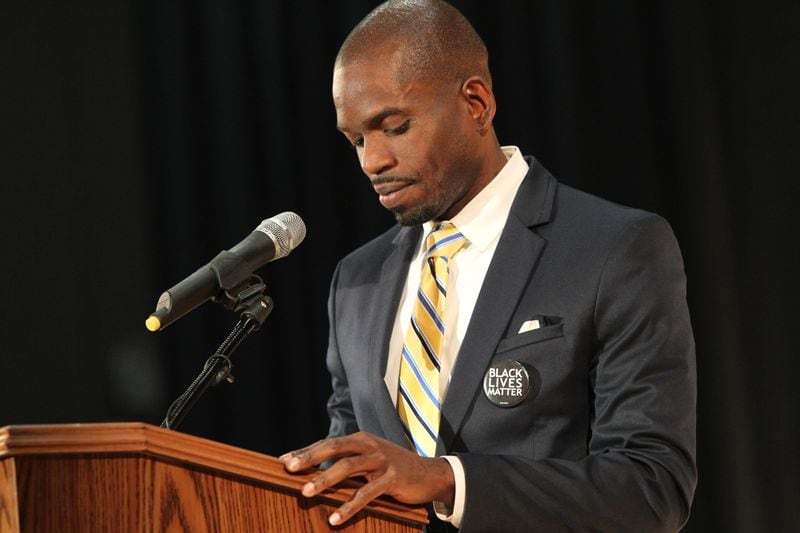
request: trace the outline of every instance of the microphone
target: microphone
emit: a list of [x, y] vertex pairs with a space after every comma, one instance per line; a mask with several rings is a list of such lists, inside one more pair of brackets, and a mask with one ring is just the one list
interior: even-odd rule
[[284, 212], [263, 221], [251, 234], [228, 251], [223, 251], [207, 264], [160, 295], [155, 312], [148, 317], [145, 323], [147, 329], [154, 332], [166, 327], [206, 301], [217, 296], [222, 292], [235, 288], [250, 278], [253, 272], [268, 262], [285, 257], [304, 240], [306, 233], [305, 224], [299, 216], [292, 212]]

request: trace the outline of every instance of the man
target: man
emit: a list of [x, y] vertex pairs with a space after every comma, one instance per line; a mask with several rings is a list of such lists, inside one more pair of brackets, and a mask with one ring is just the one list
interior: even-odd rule
[[459, 527], [465, 531], [676, 531], [687, 520], [696, 481], [694, 345], [685, 298], [685, 281], [680, 253], [669, 226], [656, 215], [618, 206], [559, 184], [534, 158], [524, 158], [516, 147], [500, 147], [492, 126], [495, 105], [485, 46], [465, 18], [449, 4], [433, 0], [388, 1], [371, 12], [349, 35], [335, 60], [333, 95], [339, 128], [350, 141], [381, 202], [400, 224], [343, 259], [334, 275], [329, 303], [330, 331], [328, 366], [332, 376], [329, 438], [281, 457], [291, 473], [324, 463], [330, 464], [302, 489], [310, 497], [348, 477], [366, 478], [366, 484], [328, 519], [335, 525], [346, 521], [371, 500], [385, 493], [406, 503], [432, 503], [437, 513], [429, 529]]

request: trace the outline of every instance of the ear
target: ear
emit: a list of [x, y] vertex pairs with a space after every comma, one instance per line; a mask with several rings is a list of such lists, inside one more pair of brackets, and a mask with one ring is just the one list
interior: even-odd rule
[[490, 82], [479, 76], [474, 76], [469, 78], [462, 84], [461, 91], [462, 95], [467, 103], [470, 114], [482, 136], [491, 129], [496, 109], [495, 101]]

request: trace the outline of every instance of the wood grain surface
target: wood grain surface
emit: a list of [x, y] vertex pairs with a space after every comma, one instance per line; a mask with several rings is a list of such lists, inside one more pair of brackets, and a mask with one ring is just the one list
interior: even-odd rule
[[13, 460], [0, 461], [0, 533], [19, 531], [19, 523], [18, 502], [16, 490], [17, 485], [15, 464]]
[[141, 423], [44, 426], [13, 426], [0, 429], [0, 532], [83, 532], [88, 531], [157, 532], [266, 532], [303, 531], [404, 532], [420, 531], [427, 519], [424, 509], [408, 507], [388, 499], [378, 501], [342, 527], [330, 528], [326, 517], [359, 486], [354, 484], [332, 490], [316, 498], [304, 498], [299, 491], [311, 474], [292, 475], [284, 471], [282, 463], [275, 458]]

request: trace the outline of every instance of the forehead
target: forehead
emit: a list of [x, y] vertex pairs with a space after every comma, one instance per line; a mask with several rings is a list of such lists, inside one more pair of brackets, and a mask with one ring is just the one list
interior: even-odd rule
[[394, 73], [395, 67], [389, 62], [383, 63], [376, 61], [362, 61], [338, 67], [334, 70], [332, 89], [332, 94], [337, 113], [337, 118], [340, 124], [356, 121], [387, 106], [396, 108], [407, 106], [414, 91], [411, 84], [399, 84]]

